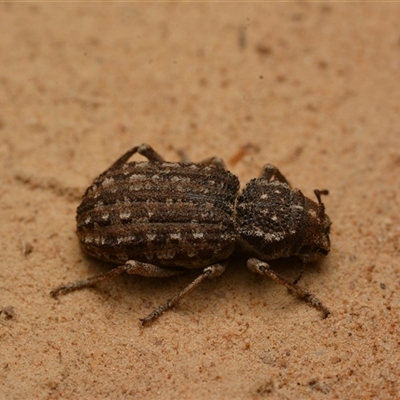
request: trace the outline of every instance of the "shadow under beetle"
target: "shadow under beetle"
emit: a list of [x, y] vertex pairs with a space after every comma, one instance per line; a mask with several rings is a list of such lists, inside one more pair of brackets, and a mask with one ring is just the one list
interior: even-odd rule
[[[330, 247], [329, 231], [331, 223], [321, 199], [321, 195], [329, 194], [327, 190], [314, 190], [318, 202], [305, 197], [300, 190], [292, 188], [277, 168], [269, 164], [264, 167], [260, 177], [249, 182], [239, 195], [239, 178], [226, 170], [222, 159], [212, 157], [198, 163], [185, 162], [167, 162], [148, 145], [142, 144], [131, 149], [94, 180], [93, 184], [87, 189], [77, 210], [77, 233], [84, 251], [93, 257], [121, 265], [104, 274], [58, 287], [51, 292], [53, 296], [91, 286], [113, 278], [124, 272], [150, 277], [168, 277], [183, 273], [189, 269], [202, 269], [201, 273], [193, 282], [141, 320], [144, 325], [156, 319], [165, 311], [171, 308], [206, 279], [217, 277], [225, 271], [227, 260], [236, 248], [242, 248], [250, 252], [254, 258], [248, 259], [247, 266], [253, 272], [270, 277], [274, 281], [286, 286], [289, 291], [318, 309], [327, 317], [330, 312], [314, 295], [270, 269], [267, 260], [295, 256], [306, 262], [314, 261], [328, 254]], [[135, 152], [145, 156], [149, 161], [127, 162]]]

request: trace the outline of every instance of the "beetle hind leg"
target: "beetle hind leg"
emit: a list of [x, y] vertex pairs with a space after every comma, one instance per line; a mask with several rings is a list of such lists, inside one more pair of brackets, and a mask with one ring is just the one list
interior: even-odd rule
[[129, 160], [130, 157], [137, 153], [147, 158], [151, 162], [165, 162], [164, 158], [155, 151], [152, 147], [147, 144], [143, 144], [134, 147], [129, 150], [118, 159], [108, 168], [106, 172], [120, 167]]
[[74, 291], [79, 290], [83, 288], [95, 286], [96, 284], [113, 279], [117, 276], [126, 271], [127, 269], [126, 265], [122, 265], [111, 270], [106, 273], [93, 277], [88, 278], [83, 280], [76, 281], [65, 285], [60, 286], [50, 292], [51, 296], [56, 297], [60, 294], [65, 294]]
[[125, 264], [112, 269], [106, 273], [60, 286], [50, 292], [53, 297], [56, 297], [60, 294], [64, 294], [84, 288], [94, 286], [102, 282], [111, 280], [123, 273], [133, 274], [148, 277], [168, 277], [178, 275], [187, 271], [183, 269], [170, 269], [158, 267], [152, 264], [144, 263], [132, 260], [128, 260]]

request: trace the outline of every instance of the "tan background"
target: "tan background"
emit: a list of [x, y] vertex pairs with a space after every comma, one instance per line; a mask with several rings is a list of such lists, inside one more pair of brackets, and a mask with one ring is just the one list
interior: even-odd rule
[[[400, 268], [399, 251], [400, 225], [400, 5], [395, 3], [172, 3], [96, 3], [22, 4], [0, 3], [0, 230], [1, 234], [0, 293], [0, 399], [43, 398], [81, 398], [306, 399], [391, 398], [400, 396], [399, 369]], [[177, 150], [183, 148], [195, 161], [214, 154], [224, 158], [243, 183], [258, 175], [263, 163], [276, 163], [292, 183], [312, 198], [314, 188], [328, 188], [331, 194], [324, 200], [332, 222], [332, 252], [321, 264], [310, 266], [300, 282], [332, 309], [332, 316], [322, 321], [319, 313], [291, 296], [283, 288], [246, 270], [244, 258], [233, 259], [227, 272], [216, 281], [208, 281], [172, 311], [144, 330], [137, 321], [191, 280], [197, 274], [164, 280], [125, 276], [95, 289], [81, 291], [53, 300], [48, 292], [57, 285], [103, 272], [109, 266], [82, 256], [75, 233], [75, 210], [81, 194], [91, 181], [127, 149], [143, 142], [151, 144], [169, 160], [178, 160]], [[274, 263], [276, 268], [292, 280], [301, 268], [294, 260]], [[250, 143], [253, 147], [242, 154], [243, 146]]]

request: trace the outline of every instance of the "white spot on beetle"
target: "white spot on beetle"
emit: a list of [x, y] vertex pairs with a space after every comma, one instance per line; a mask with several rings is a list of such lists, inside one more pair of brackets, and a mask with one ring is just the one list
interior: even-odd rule
[[193, 232], [192, 234], [195, 239], [200, 239], [204, 237], [204, 234], [201, 232]]
[[145, 175], [141, 174], [133, 174], [129, 177], [129, 181], [143, 181], [147, 179]]
[[315, 211], [313, 210], [308, 210], [308, 215], [309, 213], [310, 217], [316, 219], [317, 217], [317, 215]]
[[172, 183], [173, 182], [179, 182], [181, 180], [180, 177], [174, 176], [170, 179]]
[[83, 242], [86, 243], [93, 243], [94, 239], [94, 237], [92, 236], [86, 236], [83, 238]]
[[171, 250], [164, 249], [157, 252], [157, 258], [160, 259], [165, 259], [169, 260], [174, 258], [175, 256], [175, 251]]
[[136, 184], [138, 183], [134, 184], [130, 186], [129, 185], [129, 190], [134, 191], [139, 191], [143, 189], [143, 186], [140, 184]]
[[264, 236], [266, 241], [271, 242], [278, 242], [283, 239], [283, 235], [278, 233], [272, 233], [274, 234], [266, 233]]
[[127, 206], [130, 206], [132, 204], [130, 198], [126, 196], [124, 196], [123, 200], [123, 204]]
[[169, 162], [165, 162], [160, 165], [165, 168], [171, 167], [174, 168], [180, 167], [180, 164], [178, 163]]
[[143, 161], [139, 162], [135, 164], [135, 168], [144, 168], [148, 166], [149, 162], [147, 161]]
[[179, 233], [171, 233], [170, 236], [171, 239], [179, 239], [177, 240], [181, 239], [181, 234]]
[[117, 238], [117, 244], [131, 243], [135, 241], [135, 236], [131, 235], [130, 236], [126, 236], [120, 237]]
[[131, 217], [131, 213], [128, 211], [124, 211], [126, 212], [120, 212], [119, 216], [121, 220], [126, 220], [130, 218]]
[[110, 185], [114, 183], [114, 178], [111, 177], [109, 178], [106, 177], [106, 179], [105, 177], [102, 183], [102, 186], [105, 187]]

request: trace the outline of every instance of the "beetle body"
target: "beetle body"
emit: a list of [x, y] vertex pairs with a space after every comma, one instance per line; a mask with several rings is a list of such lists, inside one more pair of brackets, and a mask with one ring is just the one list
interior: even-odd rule
[[[306, 290], [287, 280], [272, 270], [265, 261], [283, 257], [296, 256], [305, 262], [315, 260], [329, 253], [330, 246], [329, 235], [330, 223], [320, 196], [328, 191], [315, 191], [319, 203], [305, 197], [300, 190], [290, 188], [285, 178], [276, 167], [267, 164], [259, 178], [251, 180], [239, 195], [239, 179], [225, 169], [222, 161], [216, 158], [209, 158], [200, 163], [183, 162], [179, 163], [167, 162], [149, 146], [144, 144], [130, 149], [96, 179], [86, 191], [77, 210], [77, 231], [83, 250], [94, 257], [121, 265], [104, 274], [58, 287], [50, 293], [54, 296], [93, 285], [111, 279], [124, 272], [152, 277], [165, 277], [179, 274], [189, 269], [202, 268], [202, 272], [193, 282], [141, 320], [145, 324], [156, 319], [160, 314], [169, 309], [204, 280], [222, 275], [226, 267], [225, 262], [237, 247], [244, 247], [254, 256], [247, 261], [248, 268], [253, 272], [264, 275], [285, 286], [293, 293], [322, 311], [325, 318], [330, 311], [314, 296]], [[144, 162], [127, 162], [136, 152], [144, 156], [149, 160]]]

